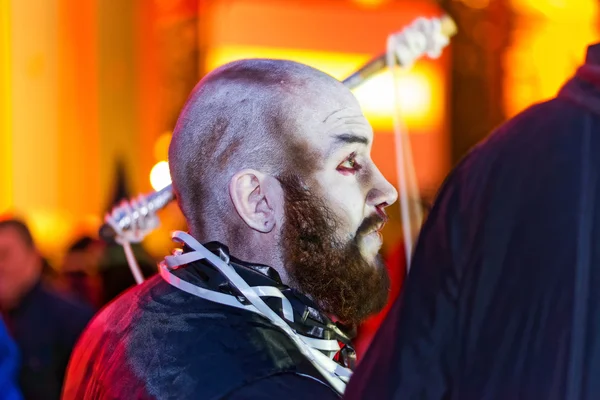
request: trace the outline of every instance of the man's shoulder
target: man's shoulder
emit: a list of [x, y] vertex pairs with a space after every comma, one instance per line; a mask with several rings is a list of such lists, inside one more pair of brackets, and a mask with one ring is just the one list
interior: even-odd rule
[[127, 292], [104, 309], [94, 320], [78, 346], [79, 356], [90, 355], [83, 363], [101, 365], [103, 376], [116, 378], [120, 375], [134, 373], [139, 379], [139, 384], [157, 390], [172, 390], [173, 382], [178, 381], [178, 392], [183, 396], [197, 390], [214, 393], [225, 393], [245, 382], [278, 373], [306, 371], [310, 374], [315, 373], [304, 357], [285, 333], [264, 318], [252, 312], [223, 305], [193, 296], [172, 287], [159, 279], [153, 278], [141, 286]]
[[486, 158], [490, 151], [497, 152], [508, 151], [512, 153], [519, 151], [528, 154], [537, 149], [541, 143], [551, 146], [560, 146], [564, 140], [573, 142], [572, 138], [582, 132], [584, 115], [592, 113], [570, 101], [563, 98], [554, 98], [531, 106], [506, 121], [498, 127], [484, 140], [473, 149]]
[[213, 302], [187, 293], [173, 287], [157, 276], [150, 279], [143, 284], [129, 290], [105, 307], [94, 319], [89, 329], [95, 331], [97, 337], [104, 335], [126, 343], [131, 347], [140, 348], [153, 343], [155, 349], [168, 350], [171, 355], [188, 359], [187, 363], [197, 363], [201, 359], [218, 355], [221, 360], [237, 361], [236, 353], [266, 351], [268, 346], [276, 344], [275, 348], [267, 350], [272, 354], [277, 353], [277, 357], [284, 359], [292, 342], [283, 331], [258, 314], [248, 311]]
[[[562, 154], [567, 156], [566, 165], [561, 166], [561, 170], [578, 167], [577, 156], [580, 150], [578, 137], [584, 133], [585, 115], [590, 112], [563, 98], [555, 98], [531, 106], [498, 127], [488, 136], [472, 148], [455, 167], [451, 174], [452, 180], [466, 180], [466, 186], [483, 184], [488, 181], [491, 174], [507, 176], [513, 175], [524, 179], [528, 176], [546, 173], [548, 168], [557, 166], [548, 162], [554, 159], [547, 154]], [[529, 168], [536, 163], [546, 168]]]

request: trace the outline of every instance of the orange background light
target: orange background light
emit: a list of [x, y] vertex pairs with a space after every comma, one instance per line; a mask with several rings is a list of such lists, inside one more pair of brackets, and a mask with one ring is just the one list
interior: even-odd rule
[[504, 83], [505, 89], [504, 106], [507, 116], [511, 117], [531, 104], [553, 97], [568, 78], [573, 75], [578, 66], [582, 64], [587, 46], [600, 40], [597, 23], [600, 5], [597, 0], [511, 0], [515, 17], [515, 27], [512, 44], [504, 55], [505, 75]]
[[[157, 162], [166, 161], [169, 136], [182, 103], [192, 86], [181, 77], [194, 80], [219, 64], [243, 57], [271, 57], [292, 59], [312, 65], [342, 79], [374, 56], [384, 52], [388, 35], [400, 29], [417, 17], [440, 15], [442, 11], [432, 2], [305, 0], [222, 0], [207, 1], [87, 0], [79, 3], [69, 0], [0, 0], [0, 181], [0, 212], [12, 211], [32, 222], [33, 233], [43, 250], [56, 255], [82, 228], [93, 234], [93, 221], [99, 222], [111, 204], [118, 161], [124, 165], [130, 196], [164, 185], [165, 179], [148, 179], [151, 173], [165, 177], [164, 163], [152, 170]], [[402, 112], [410, 130], [420, 183], [425, 187], [436, 188], [449, 168], [446, 93], [449, 57], [448, 52], [438, 61], [424, 60], [400, 78]], [[396, 182], [394, 143], [391, 126], [392, 92], [389, 74], [381, 74], [354, 91], [376, 131], [373, 157], [389, 181]], [[186, 59], [194, 50], [201, 53], [195, 64]], [[182, 71], [191, 65], [198, 69], [185, 76]]]

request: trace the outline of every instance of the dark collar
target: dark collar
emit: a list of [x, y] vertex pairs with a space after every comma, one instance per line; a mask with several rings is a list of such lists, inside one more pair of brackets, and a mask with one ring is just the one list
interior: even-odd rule
[[[285, 287], [282, 282], [279, 273], [273, 268], [265, 265], [249, 263], [236, 258], [232, 256], [227, 246], [217, 242], [210, 242], [203, 245], [207, 248], [207, 249], [217, 255], [223, 254], [230, 259], [231, 262], [237, 266], [236, 272], [243, 274], [243, 278], [247, 281], [246, 278], [252, 280], [263, 280], [266, 278], [265, 282], [272, 286], [280, 286]], [[186, 246], [184, 249], [185, 252], [193, 250]]]
[[[335, 339], [349, 346], [351, 341], [355, 334], [355, 329], [344, 326], [333, 322], [325, 313], [321, 312], [316, 304], [306, 296], [298, 291], [283, 284], [277, 271], [271, 267], [265, 265], [250, 263], [237, 259], [231, 255], [228, 247], [218, 242], [210, 242], [203, 245], [210, 251], [218, 256], [224, 256], [229, 259], [229, 263], [249, 286], [273, 286], [280, 290], [290, 303], [294, 311], [294, 322], [289, 324], [297, 331], [305, 335], [319, 339]], [[200, 260], [181, 267], [175, 273], [194, 284], [216, 291], [232, 295], [242, 299], [242, 303], [249, 304], [243, 297], [216, 268], [204, 260]], [[264, 298], [265, 303], [279, 315], [283, 317], [283, 312], [280, 298]], [[183, 251], [188, 252], [193, 251], [189, 246], [184, 246]]]

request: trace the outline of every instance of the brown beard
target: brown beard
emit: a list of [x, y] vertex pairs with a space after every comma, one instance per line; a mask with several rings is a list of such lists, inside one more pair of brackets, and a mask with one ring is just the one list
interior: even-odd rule
[[356, 324], [382, 309], [387, 302], [389, 289], [389, 276], [380, 256], [373, 262], [366, 261], [360, 253], [358, 242], [363, 234], [368, 233], [384, 219], [376, 214], [364, 220], [353, 239], [344, 242], [338, 238], [335, 214], [320, 198], [306, 189], [298, 177], [279, 177], [284, 191], [285, 201], [285, 221], [283, 226], [280, 244], [284, 250], [284, 264], [289, 275], [291, 286], [308, 296], [324, 311], [338, 318], [343, 323]]

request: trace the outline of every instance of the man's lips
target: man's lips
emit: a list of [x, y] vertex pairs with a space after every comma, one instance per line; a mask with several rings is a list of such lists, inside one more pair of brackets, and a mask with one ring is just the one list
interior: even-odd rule
[[378, 210], [377, 214], [373, 214], [365, 219], [358, 230], [359, 234], [368, 235], [374, 233], [381, 235], [381, 231], [384, 227], [388, 219], [387, 215], [379, 210]]
[[381, 232], [385, 225], [385, 222], [380, 222], [382, 223], [378, 224], [371, 229], [368, 233], [369, 234], [376, 233], [381, 234]]
[[383, 209], [384, 208], [377, 207], [376, 210], [377, 215], [381, 218], [381, 225], [379, 230], [381, 230], [385, 224], [386, 224], [389, 219], [388, 215], [386, 213]]
[[381, 225], [372, 230], [369, 234], [376, 234], [381, 237], [382, 237], [382, 232], [381, 232], [385, 224], [383, 222]]

